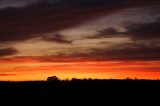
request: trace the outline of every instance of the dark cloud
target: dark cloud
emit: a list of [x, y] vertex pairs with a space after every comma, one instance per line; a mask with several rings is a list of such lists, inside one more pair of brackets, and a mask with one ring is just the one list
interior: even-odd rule
[[129, 35], [134, 39], [149, 39], [156, 38], [160, 38], [160, 29], [159, 31], [160, 25], [160, 19], [158, 19], [158, 20], [152, 23], [147, 23], [137, 24], [133, 24], [126, 27], [126, 28], [128, 31], [123, 34]]
[[40, 4], [47, 5], [45, 4], [59, 5], [57, 4], [62, 3], [60, 2], [64, 0], [0, 0], [0, 9], [11, 8], [9, 7], [13, 8], [11, 7], [16, 8], [23, 8], [23, 7], [35, 5]]
[[100, 33], [96, 35], [91, 37], [86, 37], [89, 38], [108, 38], [116, 36], [117, 38], [117, 34], [118, 35], [122, 32], [118, 32], [115, 28], [110, 27], [106, 29], [98, 32]]
[[136, 48], [131, 48], [117, 49], [119, 48], [115, 49], [117, 48], [111, 50], [107, 49], [93, 49], [90, 53], [86, 54], [73, 54], [78, 56], [95, 58], [102, 60], [141, 60], [145, 61], [160, 60], [160, 48], [158, 47], [138, 47]]
[[[91, 6], [89, 7], [104, 6], [110, 6], [112, 4], [121, 3], [125, 3], [129, 1], [127, 0], [91, 0], [93, 1], [85, 0], [0, 0], [0, 9], [11, 7], [18, 8], [27, 6], [40, 4], [45, 5], [50, 5], [50, 4], [54, 6], [72, 6], [70, 5], [85, 7]], [[139, 3], [141, 4], [141, 3], [140, 1]], [[143, 3], [145, 2], [142, 2], [142, 4]], [[140, 0], [142, 1], [144, 0]], [[150, 0], [146, 0], [148, 1]], [[132, 2], [131, 0], [130, 2]]]
[[127, 25], [126, 30], [127, 31], [120, 31], [114, 28], [110, 28], [100, 31], [98, 35], [97, 35], [92, 38], [106, 38], [123, 37], [127, 37], [131, 38], [131, 43], [126, 43], [118, 45], [114, 45], [113, 47], [104, 49], [94, 49], [89, 52], [91, 53], [84, 54], [80, 53], [76, 53], [72, 55], [90, 57], [98, 58], [104, 60], [144, 60], [148, 61], [155, 60], [160, 60], [160, 29], [159, 31], [160, 25], [160, 19], [156, 20], [158, 21], [147, 23], [139, 23]]
[[[0, 11], [0, 33], [1, 37], [0, 38], [0, 42], [21, 41], [27, 40], [32, 38], [36, 38], [44, 36], [45, 33], [56, 32], [60, 30], [61, 30], [79, 25], [85, 22], [86, 21], [111, 14], [122, 10], [122, 9], [135, 7], [140, 6], [155, 4], [160, 3], [157, 0], [150, 2], [150, 0], [146, 0], [144, 3], [144, 0], [139, 0], [138, 2], [125, 0], [95, 0], [91, 1], [85, 0], [54, 0], [49, 0], [46, 2], [42, 0], [38, 0], [38, 2], [34, 3], [31, 4], [33, 5], [28, 5], [22, 8], [7, 8]], [[19, 2], [20, 1], [16, 0], [15, 4]], [[26, 0], [21, 0], [26, 2], [28, 1]], [[10, 5], [11, 1], [7, 3]], [[59, 39], [60, 40], [60, 36]]]
[[42, 39], [47, 41], [59, 43], [66, 44], [72, 44], [72, 41], [67, 40], [60, 34], [55, 34], [52, 36], [44, 36]]
[[0, 57], [12, 55], [18, 53], [18, 51], [16, 49], [12, 48], [2, 48], [4, 49], [0, 49]]
[[35, 3], [41, 0], [0, 0], [0, 9], [2, 9], [10, 7], [18, 7], [16, 8], [23, 7], [29, 5], [33, 4], [31, 3]]
[[117, 35], [118, 32], [117, 31], [115, 28], [110, 28], [112, 27], [109, 28], [105, 30], [100, 31], [101, 35], [99, 36], [105, 36], [106, 34], [110, 36], [111, 35], [112, 36], [113, 35]]
[[[57, 3], [72, 5], [78, 5], [83, 6], [81, 5], [86, 5], [90, 6], [88, 5], [94, 6], [107, 4], [109, 5], [113, 3], [127, 2], [134, 3], [135, 3], [135, 1], [125, 0], [91, 0], [93, 1], [85, 0], [0, 0], [1, 5], [3, 5], [7, 4], [5, 5], [9, 4], [7, 5], [14, 4], [18, 4], [16, 5], [20, 4], [24, 4], [22, 3], [26, 4], [35, 3], [33, 2], [37, 3], [41, 2], [43, 3], [47, 2], [48, 3], [53, 3], [57, 4]], [[136, 4], [138, 2], [139, 5], [139, 3], [143, 4], [150, 3], [156, 3], [160, 1], [158, 0], [152, 0], [154, 1], [146, 0], [136, 0]]]
[[98, 35], [94, 36], [94, 38], [101, 38], [105, 37], [103, 38], [114, 37], [120, 36], [124, 37], [126, 36], [132, 38], [134, 40], [140, 40], [155, 39], [160, 38], [160, 29], [159, 31], [160, 25], [160, 19], [156, 20], [158, 21], [147, 23], [134, 23], [136, 24], [127, 23], [130, 24], [124, 27], [127, 30], [123, 32], [121, 32], [114, 28], [108, 28], [104, 30], [100, 31]]
[[[105, 38], [114, 37], [118, 37], [122, 36], [123, 37], [127, 37], [131, 38], [131, 41], [132, 43], [123, 44], [114, 46], [111, 48], [104, 50], [106, 49], [94, 49], [88, 54], [80, 54], [83, 55], [93, 56], [100, 58], [108, 60], [160, 60], [160, 49], [159, 45], [160, 39], [160, 29], [159, 31], [160, 25], [160, 19], [157, 20], [157, 21], [149, 23], [143, 23], [133, 24], [127, 25], [126, 30], [127, 31], [121, 32], [114, 28], [110, 28], [100, 31], [100, 34], [99, 34], [93, 37], [96, 38]], [[122, 47], [123, 49], [120, 48]]]

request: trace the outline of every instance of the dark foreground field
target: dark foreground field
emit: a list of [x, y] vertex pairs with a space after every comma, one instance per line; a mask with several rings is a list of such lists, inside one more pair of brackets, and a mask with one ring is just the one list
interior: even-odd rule
[[8, 105], [12, 106], [21, 105], [21, 106], [28, 105], [28, 106], [33, 105], [37, 105], [35, 106], [42, 105], [47, 106], [47, 105], [51, 106], [64, 104], [65, 106], [73, 104], [76, 106], [81, 105], [103, 105], [101, 104], [110, 105], [119, 105], [121, 106], [126, 105], [130, 106], [131, 105], [137, 106], [141, 104], [146, 105], [150, 104], [152, 106], [160, 106], [160, 81], [136, 80], [77, 80], [73, 81], [52, 81], [48, 82], [44, 81], [26, 82], [0, 82], [0, 106], [4, 106]]

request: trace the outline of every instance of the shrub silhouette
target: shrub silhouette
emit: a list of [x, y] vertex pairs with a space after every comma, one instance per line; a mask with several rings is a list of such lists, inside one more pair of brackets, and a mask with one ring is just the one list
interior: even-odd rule
[[47, 80], [48, 81], [59, 81], [60, 79], [56, 76], [50, 76], [52, 77], [48, 77]]

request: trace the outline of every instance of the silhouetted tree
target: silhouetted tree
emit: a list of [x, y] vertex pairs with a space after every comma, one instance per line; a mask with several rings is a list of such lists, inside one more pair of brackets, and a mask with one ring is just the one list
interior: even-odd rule
[[48, 81], [59, 81], [60, 79], [56, 76], [50, 76], [52, 77], [48, 77], [47, 80]]
[[129, 77], [127, 77], [126, 80], [133, 80]]
[[74, 78], [72, 78], [71, 81], [78, 81], [80, 79]]

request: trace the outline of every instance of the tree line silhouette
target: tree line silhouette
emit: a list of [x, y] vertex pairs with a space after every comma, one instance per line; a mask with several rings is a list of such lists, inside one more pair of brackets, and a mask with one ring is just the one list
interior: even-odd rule
[[[133, 78], [135, 79], [127, 77], [126, 79], [100, 79], [86, 78], [80, 79], [76, 78], [73, 78], [69, 80], [70, 79], [61, 80], [59, 77], [55, 76], [49, 76], [46, 81], [71, 81], [82, 80], [87, 81], [87, 80], [91, 81], [98, 80], [146, 80], [148, 79], [143, 79]], [[159, 80], [158, 78], [157, 81]], [[151, 80], [150, 78], [149, 80]]]
[[127, 78], [122, 80], [114, 79], [95, 79], [89, 78], [81, 79], [73, 78], [70, 80], [61, 80], [56, 76], [50, 76], [45, 80], [47, 81], [30, 81], [12, 82], [8, 82], [0, 81], [0, 105], [4, 106], [13, 105], [41, 105], [50, 106], [54, 104], [55, 105], [109, 105], [140, 105], [140, 103], [143, 105], [152, 105], [156, 104], [158, 106], [160, 105], [159, 101], [160, 89], [160, 81], [158, 80], [151, 80], [135, 79]]

